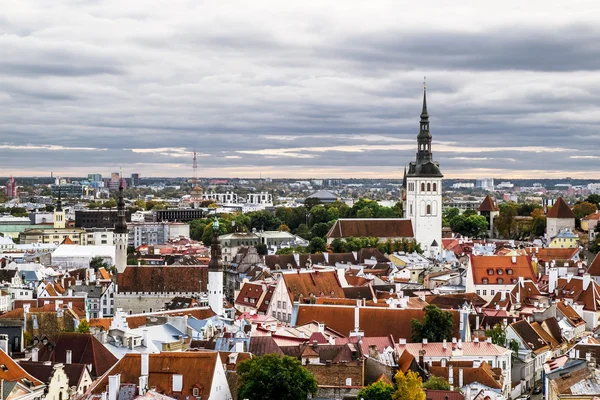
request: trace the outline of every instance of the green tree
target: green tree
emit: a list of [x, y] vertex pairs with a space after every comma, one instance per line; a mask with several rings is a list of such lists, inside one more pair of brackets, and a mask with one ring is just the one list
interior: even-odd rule
[[392, 395], [392, 400], [425, 400], [425, 394], [423, 390], [423, 386], [422, 379], [418, 373], [409, 370], [405, 375], [401, 370], [395, 375], [395, 379], [397, 387], [396, 391]]
[[542, 209], [538, 208], [531, 212], [531, 216], [533, 219], [531, 223], [531, 233], [535, 236], [543, 236], [546, 229], [547, 221]]
[[329, 214], [328, 210], [325, 206], [321, 205], [317, 205], [312, 208], [309, 213], [309, 221], [311, 227], [319, 223], [325, 223], [329, 221]]
[[493, 344], [504, 347], [506, 346], [506, 331], [501, 324], [497, 323], [494, 327], [485, 331], [485, 336], [491, 338]]
[[206, 219], [195, 219], [197, 220], [192, 220], [190, 223], [190, 235], [191, 239], [198, 241], [203, 239], [204, 230], [206, 226], [210, 222]]
[[344, 242], [343, 240], [339, 238], [335, 238], [331, 243], [331, 247], [333, 252], [336, 253], [342, 253], [344, 250]]
[[475, 215], [477, 215], [477, 211], [472, 209], [468, 209], [463, 212], [463, 216], [467, 217]]
[[310, 210], [315, 206], [321, 204], [322, 204], [319, 198], [306, 198], [304, 203], [306, 210]]
[[325, 237], [329, 231], [331, 226], [327, 223], [322, 222], [315, 224], [311, 229], [311, 237], [316, 237], [325, 238]]
[[357, 211], [357, 217], [360, 218], [372, 218], [375, 216], [373, 210], [370, 208], [368, 206]]
[[[210, 246], [211, 242], [212, 242], [213, 232], [213, 226], [212, 222], [206, 225], [203, 232], [202, 239], [203, 242], [205, 246]], [[219, 221], [219, 235], [222, 235], [227, 233], [227, 227]]]
[[585, 202], [591, 203], [596, 205], [597, 207], [600, 203], [600, 195], [598, 194], [590, 194], [585, 200]]
[[86, 319], [80, 321], [77, 330], [77, 332], [82, 333], [88, 333], [90, 332], [90, 328], [88, 323]]
[[268, 250], [267, 245], [263, 243], [260, 243], [255, 246], [255, 247], [259, 255], [266, 255], [268, 254]]
[[386, 383], [382, 381], [377, 381], [368, 386], [363, 388], [359, 391], [357, 395], [357, 399], [372, 400], [390, 400], [392, 395], [395, 390], [394, 386]]
[[55, 206], [51, 204], [46, 204], [45, 209], [46, 212], [53, 212], [55, 208]]
[[107, 269], [111, 267], [100, 257], [95, 257], [90, 260], [90, 266], [94, 271], [98, 271], [99, 268], [103, 268]]
[[109, 208], [113, 208], [117, 207], [117, 203], [115, 199], [114, 198], [110, 198], [102, 204], [102, 207]]
[[450, 384], [445, 378], [436, 376], [432, 376], [423, 384], [423, 388], [424, 388], [432, 390], [450, 390]]
[[24, 208], [18, 207], [15, 207], [11, 208], [10, 214], [15, 217], [27, 217], [28, 215], [28, 213], [26, 209]]
[[443, 211], [442, 222], [444, 227], [448, 227], [450, 226], [450, 222], [452, 219], [460, 214], [460, 210], [458, 208], [450, 207], [452, 208], [448, 208]]
[[263, 356], [255, 357], [240, 364], [237, 370], [239, 382], [238, 398], [251, 400], [268, 399], [293, 400], [306, 400], [309, 395], [315, 395], [317, 391], [317, 382], [311, 373], [303, 367], [298, 359], [287, 356], [282, 357], [276, 354], [268, 354]]
[[514, 203], [503, 203], [499, 205], [500, 210], [499, 215], [494, 219], [494, 224], [498, 231], [501, 236], [506, 239], [514, 238], [516, 234], [516, 222], [515, 218], [517, 215], [517, 210], [518, 206]]
[[310, 240], [309, 244], [308, 249], [310, 253], [316, 253], [321, 252], [321, 253], [326, 251], [326, 247], [327, 245], [325, 239], [324, 239], [320, 237], [315, 237]]
[[423, 339], [427, 339], [431, 342], [441, 342], [445, 339], [450, 340], [452, 336], [453, 328], [453, 317], [450, 312], [443, 310], [434, 305], [429, 305], [425, 307], [425, 315], [423, 321], [415, 319], [411, 320], [412, 336], [412, 340], [415, 342], [419, 342]]
[[264, 210], [252, 212], [247, 214], [248, 217], [250, 217], [250, 222], [249, 226], [250, 230], [255, 229], [258, 231], [263, 230], [267, 231], [270, 230], [275, 230], [282, 224], [281, 220], [268, 211]]
[[573, 210], [574, 215], [575, 214], [576, 218], [580, 219], [590, 214], [595, 213], [598, 208], [597, 208], [596, 204], [591, 203], [587, 202], [579, 202], [574, 205]]
[[282, 232], [289, 232], [291, 231], [289, 227], [287, 225], [283, 224], [281, 224], [277, 229], [277, 231]]
[[305, 224], [300, 224], [296, 230], [295, 234], [300, 237], [307, 240], [311, 238], [311, 232], [307, 225]]

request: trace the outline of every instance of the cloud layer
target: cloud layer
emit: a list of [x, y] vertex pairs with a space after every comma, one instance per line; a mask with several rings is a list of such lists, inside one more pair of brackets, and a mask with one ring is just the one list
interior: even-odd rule
[[4, 175], [72, 175], [122, 170], [156, 176], [191, 176], [191, 154], [197, 150], [200, 176], [344, 177], [401, 177], [404, 165], [415, 156], [423, 76], [427, 76], [434, 156], [447, 177], [501, 176], [506, 177], [595, 177], [600, 170], [598, 128], [600, 121], [600, 29], [593, 17], [600, 14], [600, 5], [590, 1], [569, 2], [569, 10], [540, 1], [464, 2], [431, 1], [424, 4], [396, 1], [251, 2], [238, 2], [77, 0], [0, 2], [0, 49], [0, 159]]

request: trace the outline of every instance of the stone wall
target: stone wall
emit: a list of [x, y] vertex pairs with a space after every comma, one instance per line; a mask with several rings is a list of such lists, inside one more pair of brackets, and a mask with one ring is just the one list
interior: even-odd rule
[[176, 296], [163, 296], [143, 294], [144, 295], [128, 295], [118, 294], [115, 298], [115, 309], [122, 308], [123, 312], [130, 314], [138, 314], [152, 312], [165, 309], [165, 304], [171, 301]]
[[[319, 386], [333, 386], [338, 387], [342, 386], [363, 386], [363, 365], [359, 362], [353, 362], [351, 363], [334, 363], [322, 365], [309, 364], [305, 366], [314, 376]], [[347, 385], [347, 379], [351, 378], [351, 383]]]

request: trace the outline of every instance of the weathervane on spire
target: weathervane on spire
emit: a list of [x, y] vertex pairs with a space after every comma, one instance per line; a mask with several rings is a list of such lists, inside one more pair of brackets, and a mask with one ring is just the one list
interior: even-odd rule
[[424, 85], [424, 90], [426, 90], [426, 76], [424, 76], [423, 87]]

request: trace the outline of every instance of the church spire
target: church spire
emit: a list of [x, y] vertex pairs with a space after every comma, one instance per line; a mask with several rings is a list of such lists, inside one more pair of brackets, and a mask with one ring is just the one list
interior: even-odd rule
[[59, 212], [63, 212], [62, 205], [61, 188], [59, 187], [57, 203], [56, 208], [55, 210]]
[[117, 204], [117, 220], [115, 226], [115, 233], [128, 233], [127, 227], [125, 209], [125, 204], [123, 196], [123, 190], [124, 192], [122, 181], [120, 181], [119, 188]]
[[427, 162], [432, 160], [431, 146], [432, 138], [429, 128], [429, 116], [427, 110], [426, 90], [426, 86], [424, 82], [423, 95], [423, 100], [421, 116], [420, 123], [420, 129], [419, 133], [417, 137], [418, 143], [417, 162]]
[[215, 217], [212, 227], [213, 232], [213, 236], [211, 244], [211, 256], [210, 261], [208, 265], [208, 271], [222, 271], [222, 262], [221, 257], [222, 253], [221, 248], [219, 237], [219, 222]]

